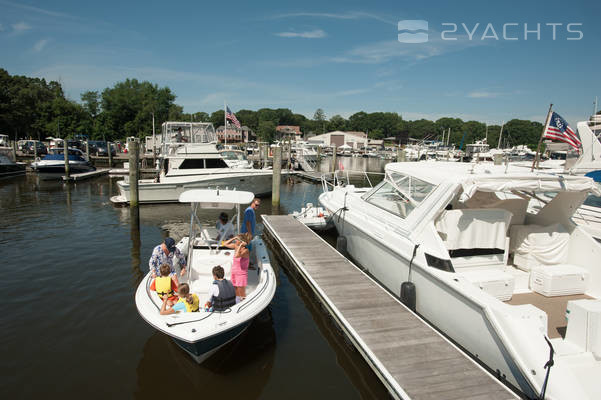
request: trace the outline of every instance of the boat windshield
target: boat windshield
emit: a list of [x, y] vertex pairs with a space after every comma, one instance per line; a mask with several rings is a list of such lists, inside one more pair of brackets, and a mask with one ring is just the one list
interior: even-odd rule
[[229, 160], [233, 160], [244, 161], [247, 159], [246, 158], [242, 152], [230, 151], [222, 151], [221, 154], [224, 159]]
[[406, 218], [427, 196], [434, 188], [434, 185], [411, 176], [394, 172], [388, 173], [386, 179], [365, 195], [364, 199], [370, 203], [375, 205], [403, 218]]

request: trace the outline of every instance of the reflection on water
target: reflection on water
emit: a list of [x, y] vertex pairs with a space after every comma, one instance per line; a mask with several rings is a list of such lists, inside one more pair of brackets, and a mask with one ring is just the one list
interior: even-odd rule
[[259, 315], [242, 335], [221, 349], [203, 364], [199, 365], [167, 336], [158, 331], [150, 337], [144, 347], [142, 357], [137, 368], [137, 385], [134, 396], [141, 399], [156, 398], [168, 398], [176, 394], [199, 395], [204, 398], [219, 398], [223, 399], [238, 398], [258, 399], [270, 377], [274, 361], [276, 338], [271, 311], [267, 309]]

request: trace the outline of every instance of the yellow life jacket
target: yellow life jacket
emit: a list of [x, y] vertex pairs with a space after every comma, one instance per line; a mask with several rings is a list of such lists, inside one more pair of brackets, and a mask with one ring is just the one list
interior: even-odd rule
[[165, 276], [162, 276], [155, 278], [155, 288], [157, 293], [161, 299], [166, 295], [170, 297], [174, 295], [174, 292], [171, 287], [171, 277], [169, 276], [163, 277]]
[[192, 294], [192, 304], [188, 303], [185, 298], [180, 298], [177, 303], [182, 303], [184, 304], [186, 308], [186, 312], [198, 312], [199, 310], [199, 299], [197, 295], [196, 294]]

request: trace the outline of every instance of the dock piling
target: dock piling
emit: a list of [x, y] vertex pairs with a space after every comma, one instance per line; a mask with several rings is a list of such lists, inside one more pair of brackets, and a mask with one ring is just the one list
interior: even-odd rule
[[279, 206], [280, 202], [280, 194], [281, 172], [281, 160], [282, 148], [279, 146], [275, 146], [273, 153], [273, 166], [272, 189], [272, 206]]
[[[139, 193], [138, 189], [139, 171], [139, 139], [137, 138], [131, 137], [127, 139], [128, 143], [129, 155], [129, 175], [130, 197], [129, 201], [130, 207], [138, 207], [139, 203]], [[109, 154], [110, 156], [110, 149]]]
[[13, 161], [16, 162], [17, 160], [16, 150], [17, 148], [17, 140], [15, 139], [12, 143], [12, 149]]
[[337, 149], [337, 147], [335, 144], [333, 148], [332, 159], [332, 161], [331, 168], [333, 174], [336, 170]]
[[109, 168], [112, 168], [112, 157], [111, 142], [107, 141], [106, 143], [108, 158]]
[[66, 136], [63, 141], [64, 151], [65, 174], [66, 179], [69, 180], [70, 175], [70, 171], [68, 153], [68, 142]]
[[88, 161], [90, 161], [89, 146], [89, 140], [86, 140], [85, 144], [86, 152], [86, 156]]

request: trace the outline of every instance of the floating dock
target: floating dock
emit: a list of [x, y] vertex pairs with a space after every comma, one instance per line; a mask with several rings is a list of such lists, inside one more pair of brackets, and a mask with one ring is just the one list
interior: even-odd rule
[[65, 181], [80, 181], [93, 178], [96, 177], [106, 175], [110, 172], [108, 168], [103, 168], [105, 169], [97, 169], [93, 171], [72, 174], [71, 173], [69, 177], [65, 176], [62, 176], [62, 180]]
[[264, 233], [292, 263], [298, 272], [311, 288], [317, 297], [395, 399], [514, 399], [518, 397], [442, 335], [435, 330], [369, 277], [315, 233], [291, 216], [264, 216], [262, 217], [265, 228]]

